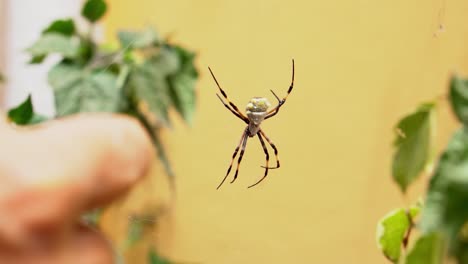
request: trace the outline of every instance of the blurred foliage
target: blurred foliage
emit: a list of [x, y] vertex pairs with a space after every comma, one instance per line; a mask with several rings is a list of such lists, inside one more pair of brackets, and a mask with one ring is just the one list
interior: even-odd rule
[[391, 212], [380, 221], [379, 224], [377, 238], [378, 244], [384, 254], [387, 258], [393, 262], [397, 262], [399, 260], [401, 253], [401, 246], [410, 228], [411, 223], [405, 209], [400, 208]]
[[427, 103], [422, 105], [413, 113], [403, 118], [397, 125], [396, 129], [397, 133], [394, 145], [395, 145], [396, 150], [393, 161], [392, 174], [395, 180], [399, 185], [403, 192], [405, 192], [408, 185], [414, 181], [430, 163], [431, 152], [433, 148], [432, 137], [434, 123], [435, 103]]
[[454, 76], [451, 81], [450, 86], [450, 99], [453, 110], [459, 121], [465, 125], [468, 125], [468, 80], [465, 80], [456, 76]]
[[174, 263], [158, 255], [154, 249], [153, 248], [149, 250], [148, 257], [148, 263], [151, 264], [169, 264]]
[[8, 113], [8, 117], [10, 121], [18, 125], [30, 125], [40, 123], [48, 119], [47, 117], [38, 114], [34, 112], [32, 102], [31, 95], [29, 95], [25, 101], [16, 107], [9, 110]]
[[407, 255], [405, 263], [408, 264], [437, 264], [442, 263], [443, 259], [443, 246], [442, 241], [438, 234], [432, 233], [434, 234], [427, 234], [419, 237], [412, 248]]
[[139, 241], [142, 239], [146, 223], [147, 224], [151, 222], [141, 221], [137, 219], [130, 218], [129, 224], [128, 225], [127, 236], [127, 240], [125, 241], [124, 248], [129, 248], [133, 246]]
[[[56, 110], [56, 118], [83, 112], [98, 112], [121, 113], [135, 117], [140, 121], [151, 137], [159, 157], [170, 179], [172, 189], [174, 189], [174, 175], [160, 137], [160, 130], [171, 127], [170, 112], [173, 108], [187, 124], [192, 125], [196, 101], [195, 87], [198, 77], [198, 73], [194, 65], [195, 53], [161, 38], [154, 28], [149, 27], [139, 31], [122, 30], [117, 35], [120, 44], [116, 47], [100, 45], [92, 38], [93, 26], [106, 14], [107, 4], [102, 0], [87, 0], [84, 4], [81, 14], [89, 22], [88, 32], [79, 32], [73, 19], [68, 18], [55, 20], [43, 30], [39, 38], [26, 50], [31, 57], [30, 64], [39, 64], [44, 62], [50, 54], [59, 55], [61, 59], [48, 71], [48, 82], [53, 90]], [[8, 112], [9, 120], [19, 125], [29, 125], [44, 122], [47, 118], [34, 112], [31, 95], [23, 102]], [[128, 228], [127, 248], [138, 242], [141, 238], [144, 226], [140, 223], [133, 221]], [[82, 216], [84, 221], [97, 227], [102, 210], [97, 209]], [[148, 256], [148, 263], [171, 263], [151, 250]], [[0, 82], [4, 80], [0, 74]]]
[[89, 20], [89, 21], [93, 23], [98, 21], [105, 13], [107, 9], [107, 7], [106, 3], [102, 0], [88, 0], [85, 4], [82, 10], [82, 16]]
[[[59, 54], [62, 59], [48, 72], [48, 81], [54, 92], [56, 112], [56, 118], [82, 112], [102, 112], [123, 113], [136, 117], [144, 126], [150, 135], [173, 186], [173, 172], [159, 135], [160, 129], [171, 125], [169, 112], [173, 107], [185, 122], [192, 125], [195, 108], [195, 85], [198, 78], [198, 73], [194, 65], [195, 53], [163, 40], [154, 28], [148, 27], [141, 31], [132, 31], [124, 30], [117, 33], [120, 47], [112, 48], [100, 46], [92, 38], [90, 34], [84, 34], [78, 31], [73, 20], [67, 18], [54, 21], [44, 29], [38, 40], [26, 50], [31, 56], [30, 64], [42, 63], [50, 54]], [[106, 14], [107, 6], [103, 0], [87, 0], [81, 13], [89, 23], [89, 33], [96, 22]], [[32, 115], [27, 107], [30, 103], [29, 98], [11, 114], [17, 116], [12, 121], [18, 120], [22, 125], [30, 123], [16, 118], [23, 115], [28, 116]], [[45, 119], [34, 119], [35, 123]], [[21, 110], [28, 113], [21, 114]]]
[[[453, 111], [461, 125], [455, 133], [440, 157], [436, 161], [436, 167], [433, 173], [429, 170], [434, 149], [432, 139], [435, 132], [435, 119], [436, 101], [424, 104], [414, 112], [404, 117], [398, 122], [397, 129], [398, 134], [395, 145], [396, 151], [393, 162], [393, 176], [403, 193], [407, 188], [424, 170], [432, 174], [425, 198], [420, 219], [416, 222], [411, 215], [405, 214], [406, 209], [402, 208], [392, 212], [383, 218], [378, 224], [377, 235], [378, 246], [386, 257], [394, 263], [417, 264], [439, 264], [448, 259], [452, 259], [458, 264], [468, 264], [468, 126], [468, 80], [456, 76], [452, 76], [449, 87], [449, 101]], [[411, 229], [418, 229], [418, 235], [410, 241]]]
[[408, 236], [413, 224], [413, 220], [420, 214], [421, 205], [417, 204], [409, 209], [409, 211], [403, 208], [399, 208], [392, 211], [379, 221], [377, 232], [377, 242], [379, 247], [387, 258], [393, 262], [398, 262], [401, 254], [401, 245], [407, 243]]

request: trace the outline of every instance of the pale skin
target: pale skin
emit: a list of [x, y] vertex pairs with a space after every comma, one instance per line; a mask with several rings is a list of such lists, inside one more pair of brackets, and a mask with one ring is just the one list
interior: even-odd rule
[[13, 128], [4, 118], [0, 119], [0, 263], [35, 264], [72, 264], [76, 263], [99, 264], [114, 263], [111, 245], [99, 232], [79, 223], [80, 215], [91, 209], [104, 206], [124, 194], [146, 174], [154, 157], [153, 148], [148, 136], [136, 120], [124, 116], [107, 114], [88, 114], [74, 116], [28, 128]]

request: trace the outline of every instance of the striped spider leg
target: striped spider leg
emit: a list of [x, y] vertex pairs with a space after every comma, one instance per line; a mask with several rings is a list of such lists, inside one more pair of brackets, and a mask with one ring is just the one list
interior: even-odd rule
[[291, 92], [293, 88], [294, 84], [295, 69], [294, 64], [294, 58], [292, 61], [292, 76], [291, 83], [287, 92], [286, 96], [281, 100], [279, 98], [275, 93], [273, 90], [270, 90], [275, 97], [278, 101], [278, 105], [267, 113], [267, 115], [264, 119], [268, 119], [272, 117], [277, 114], [281, 106], [285, 103], [287, 98]]
[[[235, 174], [231, 182], [232, 184], [237, 178], [241, 161], [244, 154], [248, 138], [251, 137], [257, 136], [261, 144], [265, 154], [266, 160], [265, 166], [260, 166], [265, 169], [263, 177], [255, 183], [247, 187], [250, 188], [257, 185], [267, 177], [269, 169], [276, 169], [280, 167], [280, 164], [278, 156], [278, 151], [275, 145], [266, 135], [260, 127], [260, 125], [263, 121], [276, 115], [281, 107], [285, 102], [292, 90], [294, 85], [294, 60], [292, 60], [292, 80], [286, 95], [282, 100], [275, 94], [273, 90], [270, 90], [278, 101], [278, 105], [272, 109], [268, 111], [270, 104], [266, 98], [260, 97], [253, 97], [246, 106], [246, 115], [243, 114], [235, 104], [230, 101], [227, 95], [220, 85], [212, 71], [208, 66], [208, 68], [220, 92], [225, 100], [218, 94], [216, 94], [219, 99], [226, 108], [245, 123], [247, 124], [239, 143], [234, 152], [229, 166], [226, 175], [218, 186], [217, 189], [221, 187], [227, 178], [232, 168], [235, 159], [240, 149], [240, 151]], [[269, 167], [269, 154], [265, 143], [265, 139], [274, 151], [276, 160], [276, 167]]]

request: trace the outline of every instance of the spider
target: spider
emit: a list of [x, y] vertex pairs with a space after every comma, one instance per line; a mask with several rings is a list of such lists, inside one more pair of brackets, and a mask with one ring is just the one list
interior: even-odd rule
[[[263, 121], [276, 115], [281, 107], [285, 102], [293, 88], [294, 82], [294, 58], [292, 61], [292, 80], [286, 95], [283, 99], [280, 99], [273, 90], [270, 90], [278, 101], [278, 105], [272, 109], [268, 111], [268, 109], [271, 105], [265, 97], [253, 97], [246, 106], [246, 115], [243, 114], [236, 105], [229, 100], [227, 95], [218, 82], [210, 67], [208, 68], [221, 94], [227, 102], [224, 101], [219, 94], [216, 94], [219, 99], [225, 107], [241, 120], [247, 124], [239, 143], [235, 149], [229, 167], [225, 176], [217, 188], [218, 189], [221, 187], [227, 178], [232, 168], [233, 163], [240, 148], [241, 149], [237, 164], [235, 175], [231, 182], [232, 183], [237, 179], [239, 168], [246, 146], [248, 138], [251, 137], [257, 136], [263, 148], [266, 158], [266, 166], [260, 166], [265, 169], [263, 177], [255, 183], [247, 187], [249, 188], [253, 187], [261, 182], [267, 177], [269, 169], [276, 169], [280, 167], [280, 163], [278, 157], [278, 151], [275, 145], [266, 135], [260, 126]], [[265, 139], [274, 150], [276, 161], [276, 167], [269, 167], [269, 154], [264, 139]]]

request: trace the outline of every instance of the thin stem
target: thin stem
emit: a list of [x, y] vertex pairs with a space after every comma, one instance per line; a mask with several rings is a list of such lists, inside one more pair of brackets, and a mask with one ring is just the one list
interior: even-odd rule
[[414, 227], [414, 223], [410, 213], [410, 209], [406, 209], [406, 214], [408, 218], [409, 223], [409, 227], [407, 232], [404, 237], [402, 243], [402, 253], [400, 256], [399, 262], [400, 264], [404, 264], [406, 259], [407, 251], [408, 246], [411, 234]]

